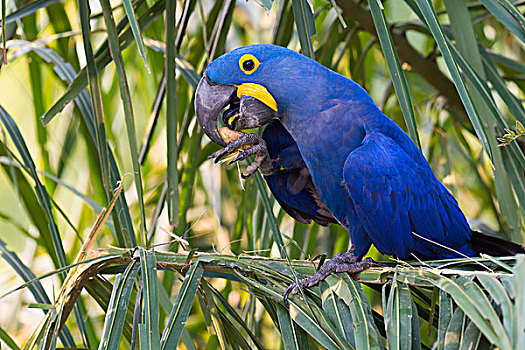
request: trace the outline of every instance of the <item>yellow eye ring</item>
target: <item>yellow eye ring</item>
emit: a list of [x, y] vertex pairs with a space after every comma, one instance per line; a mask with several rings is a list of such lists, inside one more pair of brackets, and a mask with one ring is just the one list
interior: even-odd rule
[[260, 64], [259, 60], [254, 56], [250, 54], [244, 54], [239, 60], [239, 66], [242, 71], [246, 74], [249, 75], [255, 72]]

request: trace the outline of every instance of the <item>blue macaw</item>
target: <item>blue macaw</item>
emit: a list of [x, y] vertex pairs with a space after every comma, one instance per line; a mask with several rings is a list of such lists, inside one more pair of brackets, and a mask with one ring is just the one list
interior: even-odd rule
[[[419, 149], [402, 129], [382, 113], [365, 90], [353, 81], [292, 50], [272, 45], [251, 45], [236, 49], [216, 59], [207, 67], [196, 91], [195, 104], [197, 118], [204, 132], [215, 142], [224, 148], [212, 156], [219, 158], [235, 151], [242, 145], [251, 147], [240, 152], [234, 162], [256, 154], [255, 162], [248, 167], [248, 175], [259, 169], [263, 173], [270, 189], [285, 211], [300, 222], [308, 223], [312, 220], [322, 225], [333, 223], [340, 224], [348, 230], [353, 248], [349, 252], [338, 254], [331, 259], [314, 275], [300, 281], [302, 288], [317, 284], [330, 273], [346, 271], [355, 273], [371, 265], [370, 259], [363, 259], [373, 243], [380, 253], [403, 259], [432, 259], [476, 256], [480, 254], [507, 255], [524, 251], [521, 246], [471, 230], [455, 199], [436, 177]], [[266, 125], [261, 137], [253, 133], [247, 133], [227, 146], [218, 133], [217, 124], [220, 112], [225, 108], [223, 119], [228, 127], [239, 130]], [[285, 294], [298, 292], [295, 282]]]

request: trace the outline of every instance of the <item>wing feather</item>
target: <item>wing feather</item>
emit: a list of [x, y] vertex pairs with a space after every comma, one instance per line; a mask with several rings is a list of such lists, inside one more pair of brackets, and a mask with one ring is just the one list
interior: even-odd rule
[[290, 216], [302, 223], [310, 224], [312, 220], [321, 225], [326, 226], [331, 223], [338, 223], [326, 207], [320, 198], [318, 193], [314, 186], [310, 173], [302, 158], [296, 143], [279, 121], [274, 120], [265, 127], [262, 137], [266, 142], [271, 159], [275, 159], [275, 170], [273, 174], [265, 177], [270, 190], [281, 206]]
[[[401, 259], [408, 258], [413, 253], [421, 258], [450, 255], [451, 252], [438, 246], [445, 245], [453, 249], [463, 249], [470, 237], [471, 231], [463, 214], [451, 194], [435, 177], [430, 168], [426, 163], [408, 155], [394, 140], [380, 133], [371, 132], [364, 138], [363, 143], [348, 156], [343, 171], [343, 178], [361, 223], [380, 252], [393, 255]], [[440, 244], [433, 244], [412, 234], [412, 232]], [[465, 252], [465, 254], [471, 254], [470, 250]]]

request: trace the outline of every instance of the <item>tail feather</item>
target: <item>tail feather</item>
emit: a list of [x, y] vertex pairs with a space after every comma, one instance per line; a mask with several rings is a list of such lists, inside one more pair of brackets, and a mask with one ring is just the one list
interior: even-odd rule
[[478, 255], [482, 253], [497, 257], [502, 256], [508, 256], [520, 254], [525, 254], [525, 247], [516, 243], [503, 239], [494, 236], [490, 236], [477, 231], [472, 231], [473, 233], [470, 242], [473, 251]]

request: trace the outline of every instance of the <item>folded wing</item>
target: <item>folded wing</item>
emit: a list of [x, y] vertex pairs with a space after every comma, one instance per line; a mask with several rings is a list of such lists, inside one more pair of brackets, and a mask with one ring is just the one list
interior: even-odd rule
[[413, 254], [422, 259], [430, 257], [449, 257], [465, 255], [474, 255], [468, 242], [472, 233], [456, 201], [445, 187], [436, 179], [429, 166], [424, 161], [418, 162], [414, 156], [410, 157], [394, 140], [380, 133], [373, 132], [366, 135], [361, 146], [348, 155], [343, 171], [343, 177], [357, 214], [361, 223], [380, 252], [393, 255], [401, 259], [408, 258]]
[[271, 191], [281, 206], [290, 216], [302, 223], [310, 224], [312, 220], [321, 225], [325, 226], [331, 223], [337, 223], [320, 198], [313, 184], [311, 176], [302, 158], [298, 148], [294, 140], [278, 120], [274, 120], [266, 126], [263, 132], [262, 137], [266, 142], [271, 159], [275, 160], [274, 169], [272, 174], [264, 177]]

